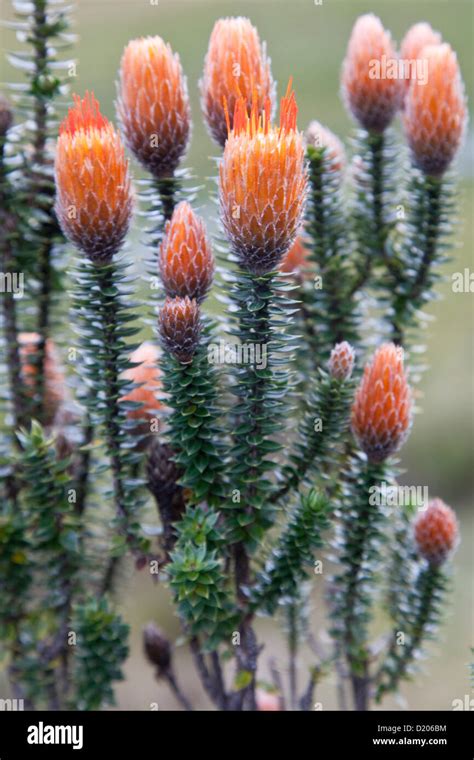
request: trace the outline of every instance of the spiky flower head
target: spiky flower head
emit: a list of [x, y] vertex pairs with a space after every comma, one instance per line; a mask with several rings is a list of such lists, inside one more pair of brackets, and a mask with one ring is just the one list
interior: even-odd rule
[[212, 137], [223, 148], [229, 133], [224, 106], [227, 103], [231, 128], [236, 103], [239, 97], [244, 99], [248, 112], [251, 108], [254, 96], [256, 96], [258, 113], [262, 113], [268, 100], [274, 101], [274, 86], [270, 66], [270, 61], [267, 57], [265, 43], [261, 44], [257, 30], [246, 17], [218, 19], [212, 31], [206, 56], [203, 76], [200, 81], [201, 103], [206, 123]]
[[410, 428], [412, 407], [411, 394], [403, 364], [403, 349], [389, 342], [378, 348], [371, 361], [366, 365], [363, 377], [357, 390], [352, 410], [351, 427], [359, 445], [371, 462], [381, 462], [399, 449], [407, 437]]
[[158, 626], [154, 623], [150, 622], [145, 627], [143, 631], [143, 641], [145, 654], [151, 664], [156, 667], [157, 677], [164, 675], [169, 670], [171, 663], [171, 645], [169, 641]]
[[142, 405], [138, 408], [127, 410], [127, 417], [131, 420], [135, 420], [139, 423], [143, 423], [143, 433], [150, 432], [150, 421], [155, 418], [158, 410], [164, 406], [157, 396], [161, 389], [161, 373], [158, 367], [160, 353], [156, 346], [149, 342], [144, 342], [130, 354], [130, 362], [134, 365], [123, 372], [122, 377], [137, 385], [131, 391], [121, 398], [121, 402], [136, 402]]
[[335, 379], [342, 381], [346, 381], [351, 377], [355, 360], [355, 352], [352, 346], [347, 341], [343, 341], [335, 345], [331, 352], [328, 364], [329, 374]]
[[204, 299], [212, 284], [214, 272], [214, 261], [210, 244], [206, 231], [204, 221], [196, 215], [188, 202], [183, 201], [176, 206], [171, 219], [166, 225], [164, 238], [160, 248], [159, 261], [159, 271], [167, 295], [171, 297], [185, 297], [194, 298], [199, 302]]
[[404, 89], [402, 80], [399, 76], [391, 77], [384, 75], [383, 64], [388, 62], [399, 60], [389, 32], [385, 30], [379, 18], [371, 13], [360, 16], [353, 27], [342, 71], [342, 92], [346, 107], [359, 124], [367, 130], [382, 132], [390, 124], [402, 102]]
[[292, 244], [301, 225], [307, 186], [307, 178], [303, 137], [296, 127], [297, 106], [290, 82], [286, 95], [281, 102], [279, 128], [270, 124], [270, 105], [268, 101], [264, 112], [260, 115], [256, 98], [249, 117], [245, 100], [241, 98], [237, 101], [234, 114], [233, 129], [228, 123], [229, 133], [220, 167], [219, 185], [221, 216], [233, 252], [238, 258], [243, 267], [252, 273], [260, 275], [275, 269]]
[[419, 554], [431, 564], [436, 566], [442, 564], [449, 556], [457, 546], [459, 538], [459, 528], [455, 512], [439, 498], [434, 498], [428, 505], [425, 511], [421, 512], [415, 522], [414, 531], [416, 546]]
[[308, 249], [305, 246], [301, 235], [299, 235], [282, 259], [279, 266], [279, 271], [285, 274], [290, 274], [300, 279], [306, 266], [309, 253]]
[[86, 92], [85, 97], [73, 96], [74, 104], [60, 126], [55, 163], [56, 188], [57, 192], [55, 209], [62, 229], [67, 238], [97, 264], [107, 263], [120, 248], [127, 233], [132, 213], [132, 195], [128, 164], [121, 139], [114, 127], [100, 112], [99, 104], [92, 93]]
[[164, 347], [182, 364], [190, 363], [198, 345], [201, 331], [201, 323], [199, 307], [197, 301], [186, 296], [185, 298], [167, 298], [160, 312], [159, 319], [159, 330]]
[[8, 100], [0, 92], [0, 137], [5, 137], [5, 136], [13, 123], [13, 111], [11, 106]]
[[[55, 344], [51, 339], [47, 339], [44, 348], [44, 400], [43, 404], [44, 416], [44, 422], [47, 426], [52, 424], [68, 396], [65, 376], [59, 358]], [[42, 336], [35, 332], [20, 332], [18, 336], [21, 370], [26, 396], [33, 399], [38, 380], [39, 364], [39, 350]]]
[[191, 128], [191, 113], [186, 81], [178, 55], [158, 36], [149, 36], [130, 41], [124, 51], [121, 61], [119, 79], [119, 92], [117, 111], [127, 145], [139, 162], [156, 178], [171, 176], [180, 163], [188, 145]]
[[342, 172], [346, 163], [346, 156], [344, 147], [341, 141], [332, 131], [325, 127], [318, 121], [314, 120], [310, 122], [305, 133], [305, 139], [307, 147], [319, 150], [323, 149], [328, 171]]
[[410, 82], [417, 74], [417, 70], [414, 63], [422, 58], [422, 52], [425, 47], [442, 43], [442, 37], [440, 33], [434, 30], [428, 22], [419, 22], [410, 27], [401, 43], [400, 50], [400, 59], [404, 61], [404, 65], [412, 75], [408, 77], [405, 72], [404, 86], [407, 92], [409, 88]]
[[423, 56], [428, 62], [427, 82], [412, 80], [406, 96], [403, 120], [404, 129], [414, 165], [427, 175], [432, 176], [442, 175], [450, 165], [462, 142], [467, 122], [467, 110], [463, 83], [456, 55], [447, 42], [440, 45], [424, 47]]

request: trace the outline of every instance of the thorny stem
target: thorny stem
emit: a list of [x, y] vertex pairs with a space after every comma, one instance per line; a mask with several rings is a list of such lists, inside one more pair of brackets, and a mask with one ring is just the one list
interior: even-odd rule
[[186, 696], [182, 691], [180, 686], [177, 681], [174, 671], [170, 668], [164, 676], [169, 685], [171, 689], [178, 701], [186, 711], [192, 711], [193, 708], [190, 702]]
[[298, 646], [297, 617], [294, 604], [290, 604], [288, 611], [288, 638], [289, 660], [289, 673], [290, 695], [290, 702], [291, 710], [295, 711], [297, 708], [297, 693], [298, 693], [296, 660], [297, 656]]

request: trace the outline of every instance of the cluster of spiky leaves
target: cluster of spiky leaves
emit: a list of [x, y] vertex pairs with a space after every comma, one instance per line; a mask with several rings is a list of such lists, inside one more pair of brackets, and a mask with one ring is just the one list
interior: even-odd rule
[[284, 479], [277, 491], [276, 498], [280, 499], [316, 475], [323, 479], [329, 474], [344, 435], [348, 428], [350, 411], [354, 390], [354, 383], [350, 380], [340, 380], [331, 376], [324, 369], [319, 369], [310, 385], [308, 396], [300, 426], [298, 439], [289, 464], [284, 469]]
[[136, 434], [136, 421], [127, 419], [127, 410], [135, 410], [140, 407], [140, 402], [121, 400], [135, 385], [123, 377], [123, 372], [130, 368], [130, 353], [138, 346], [129, 342], [138, 333], [138, 327], [129, 325], [135, 316], [126, 264], [119, 262], [97, 267], [86, 260], [81, 260], [76, 271], [76, 288], [74, 294], [74, 312], [77, 320], [83, 359], [78, 369], [92, 391], [86, 398], [92, 421], [103, 429], [106, 441], [106, 450], [110, 459], [113, 476], [113, 497], [116, 509], [113, 553], [118, 556], [124, 553], [127, 547], [137, 554], [147, 551], [148, 543], [142, 536], [138, 520], [141, 502], [139, 491], [141, 484], [134, 476], [136, 465], [140, 463], [142, 456], [137, 447], [141, 436]]
[[272, 615], [278, 604], [292, 602], [299, 597], [300, 588], [306, 576], [306, 568], [312, 566], [314, 561], [314, 551], [323, 547], [322, 534], [330, 527], [330, 503], [324, 494], [311, 489], [308, 493], [300, 495], [300, 500], [287, 522], [277, 544], [251, 592], [251, 606], [263, 609]]
[[14, 503], [4, 499], [0, 514], [0, 576], [2, 580], [2, 592], [0, 596], [0, 640], [11, 638], [15, 631], [16, 623], [21, 620], [24, 613], [29, 590], [32, 580], [32, 570], [29, 555], [30, 548], [27, 533], [27, 525], [24, 513], [18, 509]]
[[[392, 633], [392, 643], [380, 669], [376, 697], [377, 701], [381, 700], [386, 693], [396, 691], [401, 681], [406, 678], [410, 677], [413, 663], [423, 643], [427, 640], [434, 639], [441, 619], [448, 585], [448, 580], [443, 569], [439, 566], [420, 562], [416, 579], [410, 589], [407, 606], [407, 610], [402, 627]], [[404, 635], [404, 641], [399, 643], [397, 638], [401, 630]]]
[[113, 681], [123, 680], [122, 665], [128, 655], [128, 641], [129, 626], [124, 624], [120, 616], [111, 610], [106, 597], [99, 600], [92, 599], [78, 605], [75, 610], [72, 625], [72, 629], [76, 635], [76, 645], [74, 655], [73, 679], [76, 693], [73, 708], [80, 710], [97, 710], [106, 705], [114, 705], [114, 697], [112, 686]]
[[184, 622], [187, 631], [191, 637], [202, 636], [201, 648], [205, 651], [212, 651], [221, 642], [230, 636], [236, 625], [236, 610], [229, 587], [229, 580], [225, 574], [222, 560], [217, 549], [223, 545], [224, 537], [219, 527], [219, 513], [212, 511], [206, 512], [203, 507], [188, 507], [184, 516], [177, 526], [178, 538], [172, 557], [172, 561], [167, 568], [170, 578], [170, 583], [180, 616]]
[[275, 454], [283, 447], [274, 437], [281, 428], [280, 421], [286, 413], [285, 396], [289, 386], [288, 364], [293, 347], [293, 339], [285, 333], [284, 326], [294, 311], [294, 304], [286, 294], [291, 289], [273, 273], [257, 276], [239, 270], [230, 296], [237, 308], [232, 316], [238, 322], [233, 332], [247, 352], [247, 358], [243, 352], [240, 358], [249, 360], [237, 363], [234, 372], [235, 383], [230, 390], [238, 399], [232, 410], [235, 421], [232, 432], [233, 442], [230, 453], [229, 478], [233, 490], [238, 491], [239, 499], [225, 506], [232, 541], [242, 541], [254, 548], [258, 545], [265, 531], [273, 524], [274, 508], [271, 503], [276, 484], [268, 477], [276, 470]]
[[319, 366], [327, 360], [331, 350], [336, 343], [345, 340], [357, 346], [358, 338], [358, 310], [356, 300], [350, 296], [354, 275], [350, 264], [352, 249], [341, 191], [341, 173], [334, 169], [327, 148], [308, 145], [307, 152], [309, 167], [309, 191], [305, 227], [310, 247], [309, 257], [311, 278], [304, 278], [300, 291], [304, 318], [303, 328], [313, 361], [313, 370], [316, 357]]
[[173, 411], [169, 418], [169, 441], [175, 453], [174, 462], [183, 469], [179, 483], [189, 490], [189, 503], [197, 504], [205, 501], [211, 506], [220, 506], [226, 494], [223, 478], [224, 454], [218, 422], [220, 411], [217, 404], [218, 378], [215, 367], [209, 362], [205, 337], [189, 364], [182, 364], [170, 354], [166, 355], [164, 362], [164, 375], [163, 388], [171, 394], [167, 402]]
[[440, 278], [439, 266], [448, 260], [446, 252], [448, 247], [446, 239], [450, 232], [454, 213], [454, 196], [452, 184], [449, 178], [435, 178], [426, 176], [412, 168], [410, 172], [408, 191], [409, 201], [407, 219], [400, 227], [400, 236], [396, 237], [392, 253], [387, 262], [389, 285], [390, 320], [392, 327], [393, 341], [404, 344], [413, 340], [413, 332], [421, 323], [420, 310], [435, 297], [434, 287]]

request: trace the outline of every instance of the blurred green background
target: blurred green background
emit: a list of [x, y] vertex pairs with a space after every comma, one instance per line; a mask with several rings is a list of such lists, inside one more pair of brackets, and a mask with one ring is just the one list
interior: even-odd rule
[[[73, 55], [78, 61], [74, 90], [93, 89], [108, 117], [115, 118], [113, 103], [117, 70], [122, 50], [129, 39], [149, 34], [163, 36], [181, 56], [191, 96], [194, 122], [193, 139], [186, 163], [210, 190], [215, 167], [211, 157], [219, 152], [210, 140], [202, 122], [197, 87], [212, 26], [219, 16], [248, 15], [267, 44], [280, 97], [290, 74], [293, 78], [299, 109], [299, 125], [302, 129], [315, 117], [346, 139], [352, 127], [339, 98], [339, 72], [351, 28], [358, 14], [374, 11], [399, 42], [409, 26], [419, 20], [428, 20], [457, 51], [471, 104], [474, 78], [473, 53], [473, 5], [471, 0], [373, 0], [369, 2], [326, 0], [320, 5], [311, 0], [116, 0], [79, 0], [75, 14], [78, 43]], [[452, 261], [445, 266], [446, 282], [438, 287], [442, 298], [428, 310], [434, 319], [423, 338], [430, 367], [421, 384], [423, 413], [417, 416], [411, 438], [403, 453], [406, 483], [428, 485], [432, 496], [439, 495], [456, 509], [461, 521], [462, 543], [455, 559], [455, 588], [451, 610], [424, 674], [402, 690], [410, 707], [416, 709], [450, 709], [452, 700], [469, 692], [469, 647], [473, 642], [473, 450], [473, 293], [454, 294], [451, 289], [451, 273], [473, 268], [472, 257], [474, 185], [472, 171], [473, 137], [470, 130], [459, 164], [461, 178]], [[156, 683], [141, 653], [141, 628], [146, 621], [153, 618], [172, 636], [179, 634], [166, 591], [129, 572], [122, 583], [121, 598], [126, 616], [132, 623], [132, 653], [126, 668], [126, 681], [117, 687], [118, 708], [147, 709], [156, 701], [162, 710], [176, 705], [165, 687]], [[181, 679], [188, 683], [197, 705], [208, 706], [199, 689], [185, 650], [177, 657]], [[261, 624], [267, 653], [280, 650], [284, 645], [273, 624]], [[334, 685], [328, 680], [323, 682], [316, 696], [326, 710], [334, 707]], [[0, 72], [1, 82], [17, 79], [17, 74], [2, 60]], [[5, 48], [14, 47], [10, 32], [2, 32]], [[315, 626], [320, 618], [321, 602], [315, 599]], [[2, 0], [3, 17], [12, 14], [8, 3]], [[142, 176], [135, 164], [134, 176]], [[395, 706], [388, 699], [384, 706]], [[199, 201], [205, 203], [205, 191]]]

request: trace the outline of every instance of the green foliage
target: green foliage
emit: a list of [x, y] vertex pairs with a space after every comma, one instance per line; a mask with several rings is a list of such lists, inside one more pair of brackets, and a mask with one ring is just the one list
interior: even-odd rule
[[[238, 270], [231, 296], [237, 308], [233, 316], [238, 324], [234, 333], [249, 350], [250, 362], [237, 364], [234, 371], [235, 383], [230, 390], [238, 399], [232, 411], [236, 423], [232, 427], [233, 443], [230, 453], [229, 480], [232, 489], [239, 492], [239, 501], [226, 506], [226, 514], [233, 542], [243, 541], [252, 549], [256, 548], [264, 533], [274, 522], [274, 509], [270, 501], [276, 488], [268, 476], [278, 468], [274, 456], [282, 447], [275, 439], [276, 432], [281, 431], [281, 421], [288, 412], [285, 397], [289, 382], [288, 362], [294, 346], [284, 327], [292, 313], [293, 302], [285, 295], [289, 288], [273, 273], [257, 276]], [[261, 352], [259, 363], [257, 350]]]
[[83, 710], [96, 710], [106, 705], [114, 705], [114, 698], [112, 686], [113, 681], [123, 680], [122, 665], [128, 655], [128, 644], [129, 626], [123, 623], [121, 617], [112, 611], [106, 597], [99, 600], [90, 600], [77, 606], [72, 626], [77, 638], [77, 644], [74, 656], [73, 680], [75, 691], [74, 709]]
[[11, 637], [15, 629], [15, 624], [23, 617], [29, 589], [32, 581], [32, 572], [27, 533], [27, 525], [24, 514], [13, 505], [5, 500], [2, 505], [0, 513], [0, 576], [2, 580], [2, 588], [0, 596], [0, 639]]
[[217, 647], [219, 643], [230, 636], [236, 625], [236, 614], [222, 562], [215, 547], [223, 541], [217, 530], [218, 513], [213, 512], [206, 514], [201, 507], [187, 508], [185, 516], [178, 525], [178, 541], [171, 555], [172, 561], [167, 567], [174, 596], [178, 611], [190, 636], [203, 636], [202, 651], [211, 651]]
[[314, 564], [314, 551], [323, 547], [322, 535], [329, 527], [330, 504], [325, 495], [311, 489], [307, 494], [301, 495], [299, 504], [283, 528], [280, 538], [267, 563], [264, 570], [258, 577], [251, 594], [251, 603], [255, 608], [260, 607], [272, 615], [278, 604], [291, 602], [299, 598], [299, 591], [306, 576], [306, 568]]
[[196, 505], [204, 501], [211, 506], [219, 507], [226, 495], [223, 479], [224, 454], [218, 422], [220, 411], [217, 404], [217, 397], [219, 388], [216, 368], [208, 361], [206, 339], [201, 338], [201, 342], [190, 364], [182, 364], [170, 354], [166, 354], [164, 361], [164, 374], [163, 387], [169, 394], [168, 404], [173, 410], [169, 420], [169, 441], [176, 454], [174, 461], [184, 470], [179, 483], [190, 491], [188, 502]]

